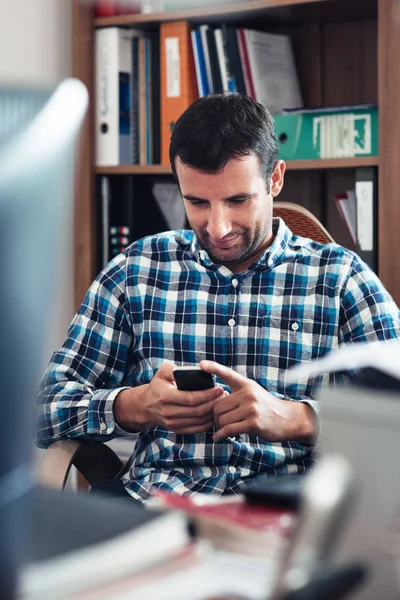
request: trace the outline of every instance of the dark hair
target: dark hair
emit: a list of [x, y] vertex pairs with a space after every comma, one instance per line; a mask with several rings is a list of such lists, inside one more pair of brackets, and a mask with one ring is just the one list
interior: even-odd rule
[[272, 174], [278, 157], [277, 141], [272, 117], [265, 107], [246, 95], [235, 93], [225, 93], [205, 96], [199, 99], [189, 106], [176, 122], [172, 132], [169, 154], [172, 170], [177, 180], [175, 165], [175, 160], [178, 156], [182, 163], [205, 172], [219, 172], [231, 158], [235, 158], [253, 153], [259, 157], [262, 173], [268, 185], [269, 178]]

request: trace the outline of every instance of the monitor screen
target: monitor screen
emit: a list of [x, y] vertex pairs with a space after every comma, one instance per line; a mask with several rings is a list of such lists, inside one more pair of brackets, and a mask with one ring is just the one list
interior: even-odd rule
[[0, 423], [0, 588], [10, 592], [3, 597], [12, 597], [15, 570], [22, 551], [25, 526], [24, 517], [28, 512], [24, 503], [32, 483], [32, 460], [34, 421], [36, 406], [36, 390], [41, 374], [43, 347], [52, 307], [53, 292], [63, 273], [63, 258], [67, 252], [66, 223], [70, 223], [73, 216], [74, 159], [76, 139], [87, 105], [87, 91], [81, 82], [72, 79], [64, 81], [54, 90], [0, 89], [0, 353], [0, 377], [2, 392]]

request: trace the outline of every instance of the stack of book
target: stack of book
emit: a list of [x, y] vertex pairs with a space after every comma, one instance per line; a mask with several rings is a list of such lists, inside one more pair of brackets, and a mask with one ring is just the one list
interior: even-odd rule
[[209, 25], [201, 25], [191, 32], [196, 68], [196, 72], [199, 96], [226, 91], [245, 93], [264, 105], [273, 114], [279, 114], [284, 109], [302, 107], [302, 99], [293, 52], [289, 36], [270, 33], [243, 28], [235, 28], [224, 25], [214, 28]]

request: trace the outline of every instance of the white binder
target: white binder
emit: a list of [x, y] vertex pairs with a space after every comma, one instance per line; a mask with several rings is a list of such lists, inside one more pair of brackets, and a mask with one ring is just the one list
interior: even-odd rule
[[130, 105], [131, 101], [132, 65], [131, 32], [117, 27], [97, 29], [95, 33], [95, 100], [96, 162], [97, 166], [107, 166], [123, 164], [132, 164], [132, 129]]

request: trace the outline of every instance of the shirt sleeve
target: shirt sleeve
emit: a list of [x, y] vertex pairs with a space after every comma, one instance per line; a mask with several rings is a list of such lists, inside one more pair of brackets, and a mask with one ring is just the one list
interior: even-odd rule
[[76, 438], [89, 441], [105, 441], [116, 436], [130, 435], [116, 425], [113, 413], [113, 403], [120, 390], [127, 388], [123, 384], [125, 374], [130, 367], [131, 355], [128, 351], [132, 344], [132, 327], [126, 306], [125, 291], [125, 280], [126, 260], [124, 255], [118, 255], [102, 272], [91, 286], [78, 312], [70, 325], [67, 338], [61, 349], [54, 354], [41, 382], [39, 394], [36, 442], [40, 447], [45, 447], [62, 438]]
[[339, 328], [339, 345], [358, 342], [371, 342], [398, 339], [400, 335], [400, 327], [399, 310], [393, 299], [375, 274], [359, 257], [355, 254], [342, 295]]

